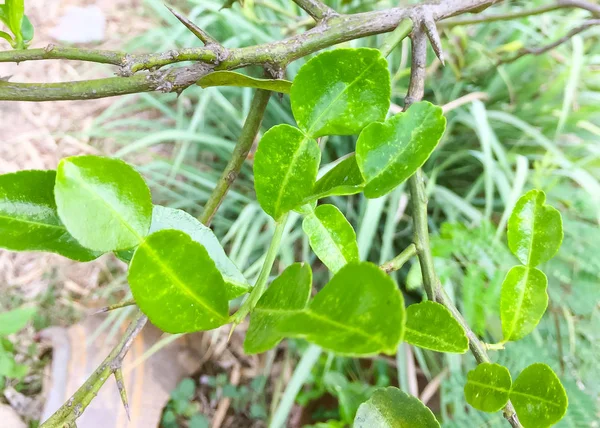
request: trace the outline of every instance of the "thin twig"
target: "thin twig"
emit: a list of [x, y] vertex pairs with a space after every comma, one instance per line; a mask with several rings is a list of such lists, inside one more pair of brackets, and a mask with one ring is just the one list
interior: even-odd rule
[[231, 157], [227, 165], [209, 198], [199, 219], [204, 225], [209, 226], [220, 205], [221, 205], [230, 187], [237, 178], [242, 167], [255, 140], [261, 125], [268, 102], [272, 93], [271, 91], [259, 89], [255, 92], [249, 112], [244, 124], [240, 135]]
[[262, 295], [266, 291], [267, 282], [272, 270], [276, 258], [279, 252], [281, 241], [288, 217], [287, 213], [278, 220], [268, 249], [258, 278], [250, 294], [243, 303], [235, 314], [231, 316], [232, 328], [230, 335], [234, 328], [242, 322], [245, 318], [256, 306]]
[[[443, 113], [446, 113], [454, 110], [464, 105], [472, 102], [478, 100], [485, 101], [489, 99], [489, 95], [484, 92], [473, 92], [460, 97], [441, 106]], [[402, 107], [394, 103], [390, 104], [390, 113], [397, 114], [403, 111]]]
[[[138, 311], [137, 315], [128, 327], [122, 339], [95, 371], [64, 405], [59, 408], [51, 417], [40, 426], [40, 428], [62, 428], [68, 426], [75, 426], [75, 421], [84, 411], [110, 376], [113, 373], [117, 381], [117, 386], [122, 380], [122, 374], [120, 371], [123, 359], [130, 348], [135, 338], [143, 328], [147, 321], [147, 317], [142, 313]], [[119, 387], [122, 399], [125, 396], [124, 388]], [[127, 402], [125, 397], [124, 405]]]
[[532, 9], [527, 9], [520, 11], [503, 14], [485, 15], [478, 15], [468, 18], [463, 18], [452, 20], [448, 20], [440, 24], [445, 27], [452, 27], [462, 25], [467, 25], [500, 21], [512, 20], [520, 18], [542, 14], [556, 10], [567, 8], [575, 8], [587, 10], [595, 16], [600, 16], [600, 5], [598, 4], [583, 0], [560, 0], [550, 4]]
[[407, 248], [403, 250], [400, 254], [391, 260], [381, 265], [380, 268], [386, 272], [386, 273], [390, 273], [398, 270], [402, 268], [405, 263], [411, 258], [417, 254], [417, 250], [415, 244], [410, 244]]
[[497, 65], [513, 62], [528, 54], [537, 55], [541, 55], [553, 49], [569, 40], [576, 35], [596, 25], [600, 25], [600, 19], [587, 20], [579, 26], [572, 29], [564, 36], [550, 44], [535, 48], [521, 48], [516, 55], [499, 61]]
[[155, 91], [179, 93], [213, 70], [214, 66], [203, 63], [197, 63], [191, 66], [167, 69], [145, 74], [138, 74], [128, 77], [116, 77], [81, 81], [54, 83], [18, 83], [7, 81], [0, 81], [0, 100], [19, 101], [51, 101], [96, 99], [129, 94]]
[[104, 313], [117, 309], [123, 308], [129, 306], [135, 305], [136, 304], [134, 299], [129, 299], [115, 304], [104, 307], [100, 309], [93, 313], [94, 315], [102, 313]]
[[314, 20], [318, 22], [334, 16], [338, 15], [334, 10], [322, 2], [318, 0], [293, 0], [296, 4], [310, 15]]
[[121, 66], [128, 55], [124, 52], [91, 49], [60, 47], [50, 44], [45, 48], [20, 50], [0, 51], [0, 62], [17, 62], [17, 63], [34, 60], [49, 60], [58, 59], [100, 63]]
[[[409, 180], [411, 198], [414, 234], [414, 242], [420, 262], [423, 279], [424, 287], [429, 300], [439, 302], [447, 308], [461, 325], [465, 331], [469, 340], [469, 346], [478, 363], [490, 361], [482, 343], [471, 329], [451, 300], [449, 299], [440, 283], [436, 273], [429, 238], [427, 198], [422, 171], [419, 169]], [[426, 45], [425, 36], [417, 26], [412, 32], [412, 57], [411, 78], [407, 95], [405, 99], [405, 110], [413, 103], [423, 99], [426, 74]], [[504, 416], [513, 428], [521, 428], [513, 407], [509, 400], [503, 411]]]

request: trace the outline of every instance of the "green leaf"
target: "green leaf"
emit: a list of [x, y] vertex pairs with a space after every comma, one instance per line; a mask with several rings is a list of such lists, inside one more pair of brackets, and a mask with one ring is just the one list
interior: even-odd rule
[[336, 273], [330, 281], [314, 298], [307, 309], [284, 319], [277, 328], [286, 336], [301, 337], [326, 349], [345, 355], [372, 355], [382, 352], [392, 354], [396, 352], [398, 344], [402, 338], [405, 312], [403, 298], [395, 282], [375, 265], [367, 262], [348, 264]]
[[568, 399], [564, 388], [556, 375], [548, 365], [540, 363], [536, 363], [524, 369], [514, 382], [510, 395], [510, 399], [514, 406], [519, 420], [524, 428], [545, 428], [555, 424], [563, 418], [567, 410], [568, 404]]
[[364, 189], [364, 179], [358, 167], [355, 154], [353, 153], [334, 167], [316, 182], [310, 200], [322, 199], [329, 196], [338, 195], [351, 195], [359, 193]]
[[306, 136], [298, 129], [289, 125], [277, 125], [265, 133], [260, 142], [255, 157], [254, 167], [255, 187], [258, 201], [265, 212], [277, 220], [283, 215], [301, 205], [303, 200], [310, 194], [315, 183], [321, 156], [319, 148], [315, 140]]
[[534, 267], [551, 259], [558, 251], [563, 239], [562, 219], [559, 211], [545, 203], [546, 197], [544, 191], [532, 190], [521, 197], [516, 204], [508, 223], [508, 230], [507, 235], [509, 248], [521, 263]]
[[14, 356], [7, 352], [5, 352], [0, 346], [0, 387], [3, 387], [2, 382], [5, 377], [11, 377], [15, 367], [16, 363], [14, 359]]
[[446, 121], [441, 108], [428, 102], [419, 102], [411, 105], [407, 111], [397, 114], [383, 123], [375, 122], [366, 127], [359, 136], [356, 148], [356, 157], [358, 165], [366, 182], [364, 193], [369, 198], [375, 198], [385, 195], [414, 174], [427, 160], [439, 142], [445, 130]]
[[78, 261], [89, 261], [97, 258], [100, 254], [83, 247], [71, 236], [59, 218], [54, 198], [54, 187], [56, 172], [52, 171], [29, 170], [4, 175], [0, 175], [0, 247], [15, 251], [44, 251], [53, 252]]
[[432, 412], [417, 398], [407, 394], [395, 387], [389, 387], [375, 391], [369, 400], [360, 405], [354, 420], [354, 428], [435, 428], [440, 426]]
[[28, 17], [24, 14], [21, 27], [21, 32], [25, 43], [28, 43], [33, 39], [34, 35], [34, 28], [31, 22]]
[[32, 307], [22, 307], [9, 311], [0, 313], [0, 336], [6, 336], [20, 331], [26, 325], [36, 312], [36, 309]]
[[391, 85], [387, 62], [378, 49], [361, 48], [359, 49], [337, 49], [321, 53], [313, 58], [300, 68], [291, 88], [291, 103], [294, 116], [300, 128], [313, 138], [327, 135], [351, 135], [359, 133], [368, 123], [384, 120], [390, 105]]
[[262, 353], [276, 346], [284, 338], [275, 327], [288, 316], [304, 309], [309, 299], [312, 285], [312, 272], [308, 264], [296, 263], [285, 269], [281, 275], [274, 280], [258, 302], [251, 315], [249, 327], [244, 342], [244, 351], [248, 354]]
[[508, 273], [502, 285], [500, 309], [502, 328], [505, 341], [514, 341], [519, 340], [533, 331], [541, 319], [548, 305], [547, 284], [547, 279], [544, 273], [537, 269], [524, 266], [515, 266]]
[[466, 400], [470, 405], [479, 410], [492, 413], [500, 410], [507, 404], [512, 384], [512, 380], [509, 372], [507, 368], [498, 364], [487, 363], [483, 363], [478, 365], [475, 369], [468, 372], [467, 377], [467, 382], [464, 388]]
[[438, 303], [430, 301], [426, 301], [421, 303], [411, 305], [406, 308], [406, 321], [404, 339], [407, 343], [424, 348], [440, 352], [457, 353], [465, 353], [468, 349], [469, 344], [468, 339], [464, 330], [447, 308]]
[[[192, 240], [204, 246], [217, 268], [221, 273], [225, 282], [228, 300], [231, 300], [248, 292], [251, 288], [244, 276], [234, 263], [229, 259], [219, 241], [210, 228], [204, 225], [195, 218], [182, 210], [155, 205], [152, 214], [152, 222], [148, 233], [150, 234], [161, 230], [170, 229], [180, 230], [190, 236]], [[130, 262], [135, 250], [119, 251], [118, 257], [127, 262]]]
[[21, 35], [20, 34], [22, 22], [22, 19], [24, 15], [24, 0], [6, 0], [5, 4], [8, 20], [8, 26], [15, 36]]
[[228, 322], [228, 303], [226, 290], [223, 279], [206, 249], [200, 244], [194, 241], [185, 233], [174, 230], [162, 230], [152, 234], [137, 248], [129, 268], [128, 278], [132, 293], [139, 308], [147, 315], [151, 322], [164, 331], [170, 333], [183, 333], [216, 328]]
[[5, 4], [0, 4], [0, 21], [4, 23], [4, 24], [8, 26], [9, 25], [8, 18], [7, 9]]
[[240, 73], [228, 71], [215, 71], [205, 75], [196, 83], [203, 88], [218, 86], [225, 86], [248, 87], [264, 89], [289, 94], [292, 83], [291, 81], [280, 79], [264, 79], [254, 78]]
[[152, 205], [150, 192], [141, 175], [130, 166], [121, 160], [94, 156], [77, 156], [63, 159], [58, 166], [55, 189], [55, 195], [59, 216], [71, 234], [85, 247], [99, 251], [111, 251], [129, 249], [139, 244], [147, 234], [151, 223]]
[[311, 248], [323, 263], [334, 273], [338, 272], [347, 263], [359, 261], [359, 254], [355, 231], [347, 220], [337, 207], [330, 205], [320, 205], [313, 212], [305, 217], [303, 221], [302, 227], [304, 231], [309, 238]]
[[2, 38], [9, 42], [11, 45], [12, 47], [13, 41], [13, 40], [11, 36], [7, 33], [3, 31], [0, 31], [0, 38]]

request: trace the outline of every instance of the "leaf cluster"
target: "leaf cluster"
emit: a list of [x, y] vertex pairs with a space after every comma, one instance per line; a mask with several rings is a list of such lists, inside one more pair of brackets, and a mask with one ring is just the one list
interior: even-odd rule
[[4, 23], [12, 33], [12, 35], [4, 31], [0, 31], [0, 38], [2, 38], [9, 42], [14, 49], [25, 49], [33, 38], [34, 33], [34, 29], [29, 19], [24, 12], [24, 0], [6, 0], [4, 4], [0, 4], [0, 22]]

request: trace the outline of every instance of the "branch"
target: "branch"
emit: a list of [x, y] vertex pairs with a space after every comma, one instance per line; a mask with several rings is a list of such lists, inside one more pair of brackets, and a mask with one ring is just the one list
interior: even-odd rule
[[[130, 55], [119, 52], [65, 48], [50, 46], [45, 49], [37, 49], [0, 52], [0, 62], [16, 62], [51, 59], [79, 60], [118, 65], [120, 76], [129, 77], [138, 71], [150, 70], [186, 61], [205, 63], [217, 70], [231, 70], [251, 65], [262, 65], [281, 71], [292, 61], [339, 43], [395, 30], [402, 21], [409, 18], [416, 22], [422, 22], [438, 57], [443, 58], [434, 23], [450, 17], [483, 9], [494, 4], [497, 0], [447, 0], [436, 3], [407, 6], [348, 15], [338, 15], [318, 0], [293, 0], [316, 17], [328, 17], [313, 29], [283, 40], [254, 46], [224, 50], [222, 46], [212, 43], [203, 48], [189, 48], [148, 55], [144, 54]], [[93, 81], [88, 85], [78, 82], [68, 82], [47, 86], [43, 84], [14, 84], [0, 86], [0, 100], [50, 101], [68, 99], [88, 99], [159, 90], [166, 92], [179, 92], [191, 85], [173, 85], [169, 82], [150, 84], [137, 80], [131, 81], [119, 79]], [[551, 5], [512, 14], [486, 16], [441, 22], [440, 25], [448, 27], [515, 18], [539, 14], [562, 8], [582, 8], [600, 17], [600, 6], [584, 0], [561, 0]], [[202, 37], [210, 41], [205, 32]], [[103, 88], [105, 84], [110, 88]]]
[[564, 43], [569, 40], [574, 36], [596, 25], [600, 25], [600, 19], [587, 20], [581, 25], [570, 30], [566, 35], [552, 43], [536, 48], [523, 48], [519, 50], [517, 54], [512, 57], [499, 61], [497, 65], [514, 62], [527, 54], [540, 55], [549, 51]]
[[243, 164], [246, 159], [258, 133], [263, 119], [266, 108], [272, 92], [266, 90], [258, 89], [255, 93], [246, 119], [237, 143], [231, 157], [216, 186], [209, 198], [199, 219], [204, 225], [209, 226], [213, 218], [224, 199], [229, 189], [238, 176]]
[[149, 70], [184, 61], [195, 61], [213, 63], [218, 60], [217, 53], [211, 49], [203, 48], [193, 48], [169, 51], [157, 54], [137, 54], [133, 55], [118, 51], [96, 50], [57, 47], [51, 44], [45, 48], [21, 50], [0, 51], [0, 63], [9, 62], [14, 62], [18, 63], [27, 61], [50, 60], [74, 60], [107, 64], [119, 66], [118, 75], [129, 76], [138, 71]]
[[53, 415], [40, 426], [40, 428], [59, 428], [75, 426], [75, 421], [83, 412], [112, 373], [115, 377], [120, 394], [127, 412], [129, 413], [123, 382], [121, 367], [123, 359], [130, 348], [136, 336], [142, 329], [147, 321], [147, 317], [140, 312], [138, 312], [135, 318], [128, 327], [123, 337], [120, 342], [111, 352], [96, 370], [65, 404], [58, 409]]
[[[119, 61], [119, 74], [126, 77], [84, 82], [68, 82], [57, 84], [23, 84], [15, 83], [0, 85], [0, 100], [48, 101], [70, 99], [90, 99], [157, 90], [165, 92], [179, 92], [196, 82], [188, 78], [178, 78], [179, 74], [187, 75], [189, 70], [201, 70], [200, 76], [212, 70], [231, 70], [252, 65], [259, 65], [281, 71], [292, 61], [336, 44], [351, 40], [395, 30], [401, 21], [408, 18], [421, 22], [424, 14], [437, 21], [481, 7], [491, 5], [496, 0], [447, 0], [440, 3], [401, 7], [349, 15], [333, 16], [314, 28], [303, 33], [283, 40], [249, 47], [228, 49], [224, 55], [218, 46], [212, 45], [201, 48], [176, 50], [150, 55], [127, 55], [123, 58], [122, 53], [102, 51], [84, 51], [83, 60], [110, 63]], [[25, 51], [12, 51], [0, 52], [0, 62], [16, 62], [31, 60], [56, 59], [79, 59], [74, 51], [54, 48]], [[147, 82], [137, 76], [127, 79], [136, 71], [151, 70], [183, 61], [195, 61], [199, 63], [191, 67], [173, 68], [166, 72], [150, 71]]]
[[126, 77], [116, 77], [101, 79], [55, 83], [19, 83], [0, 81], [0, 100], [19, 101], [48, 101], [96, 99], [129, 94], [156, 91], [179, 93], [196, 82], [202, 77], [212, 71], [215, 67], [202, 63], [198, 63], [192, 66], [160, 70], [154, 72]]
[[390, 273], [401, 269], [408, 260], [417, 254], [417, 250], [415, 244], [410, 244], [407, 248], [403, 250], [400, 254], [393, 259], [381, 265], [380, 268], [385, 272], [389, 274]]
[[296, 4], [310, 15], [315, 21], [319, 22], [338, 15], [334, 10], [319, 0], [293, 0]]
[[600, 18], [600, 5], [584, 0], [559, 0], [552, 4], [536, 8], [512, 13], [491, 15], [479, 15], [469, 18], [464, 18], [453, 20], [449, 20], [440, 24], [446, 27], [452, 27], [460, 25], [466, 25], [491, 22], [499, 21], [512, 20], [519, 18], [537, 15], [560, 9], [569, 8], [577, 8], [589, 11], [593, 15]]
[[[490, 362], [483, 344], [476, 336], [453, 303], [448, 297], [440, 283], [435, 271], [434, 262], [429, 240], [427, 198], [422, 171], [419, 169], [409, 180], [411, 198], [414, 234], [414, 241], [422, 272], [424, 287], [429, 300], [439, 302], [449, 310], [464, 329], [469, 339], [469, 346], [478, 363]], [[411, 75], [408, 92], [405, 101], [405, 110], [413, 103], [419, 101], [423, 98], [426, 73], [426, 40], [421, 25], [416, 25], [411, 36], [412, 42], [412, 62]], [[513, 428], [522, 428], [518, 420], [513, 406], [509, 400], [504, 409], [504, 416]]]
[[38, 49], [31, 49], [4, 51], [0, 51], [0, 62], [22, 62], [36, 60], [63, 59], [109, 64], [121, 66], [128, 55], [124, 52], [112, 51], [88, 49], [71, 48], [59, 47], [49, 44], [46, 48]]

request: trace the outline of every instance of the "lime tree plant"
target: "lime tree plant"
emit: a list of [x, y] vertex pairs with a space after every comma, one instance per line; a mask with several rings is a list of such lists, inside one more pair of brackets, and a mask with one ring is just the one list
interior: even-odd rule
[[[545, 203], [544, 191], [532, 190], [520, 197], [508, 222], [508, 244], [519, 263], [506, 274], [499, 303], [504, 341], [487, 345], [476, 336], [445, 291], [436, 274], [429, 241], [427, 197], [422, 167], [443, 137], [447, 122], [440, 107], [424, 100], [428, 39], [442, 63], [443, 57], [437, 26], [452, 26], [510, 18], [576, 6], [598, 16], [600, 7], [584, 1], [558, 3], [512, 15], [481, 15], [465, 18], [447, 18], [484, 11], [494, 0], [449, 0], [343, 16], [318, 0], [293, 0], [316, 21], [315, 27], [299, 35], [264, 45], [229, 49], [173, 10], [182, 23], [205, 43], [205, 47], [149, 55], [49, 46], [45, 49], [24, 49], [32, 33], [21, 1], [13, 0], [2, 5], [0, 17], [13, 34], [1, 33], [17, 50], [0, 52], [0, 62], [66, 58], [117, 65], [119, 76], [96, 80], [47, 84], [0, 82], [0, 100], [42, 101], [95, 98], [150, 91], [179, 92], [190, 86], [234, 85], [257, 88], [250, 111], [227, 167], [198, 219], [180, 210], [154, 205], [148, 185], [134, 167], [112, 157], [78, 156], [61, 159], [55, 171], [22, 171], [0, 176], [0, 246], [15, 251], [49, 251], [84, 263], [111, 251], [128, 264], [128, 281], [138, 312], [119, 344], [74, 395], [42, 427], [73, 426], [110, 375], [114, 375], [127, 408], [121, 363], [133, 340], [148, 320], [167, 333], [187, 333], [237, 325], [250, 318], [243, 349], [249, 354], [268, 351], [286, 338], [301, 338], [340, 355], [361, 357], [396, 353], [401, 342], [440, 352], [461, 354], [470, 350], [479, 365], [469, 373], [464, 389], [468, 404], [484, 412], [501, 412], [512, 427], [546, 427], [558, 422], [567, 411], [567, 395], [555, 373], [541, 361], [516, 374], [490, 360], [487, 349], [498, 349], [533, 332], [548, 306], [547, 278], [537, 267], [557, 254], [563, 235], [560, 212]], [[243, 164], [259, 130], [266, 107], [273, 91], [289, 95], [296, 126], [285, 124], [272, 127], [260, 139], [254, 162], [255, 192], [260, 206], [277, 224], [256, 283], [250, 284], [230, 259], [209, 226]], [[360, 259], [355, 232], [339, 208], [321, 201], [327, 197], [361, 194], [368, 198], [382, 197], [407, 180], [412, 201], [413, 243], [391, 261], [378, 265]], [[439, 427], [439, 421], [421, 401], [391, 386], [377, 391], [359, 407], [354, 423], [358, 427]], [[288, 217], [291, 211], [299, 212], [312, 250], [331, 272], [331, 280], [312, 296], [312, 270], [306, 260], [293, 263], [268, 284]], [[403, 111], [390, 116], [391, 91], [389, 55], [400, 41], [411, 36], [411, 79]], [[405, 307], [403, 293], [389, 274], [415, 256], [419, 260], [426, 294], [425, 301]], [[320, 175], [320, 138], [332, 135], [357, 135], [355, 151], [344, 156], [333, 168]], [[283, 79], [285, 67], [292, 61], [344, 41], [389, 32], [381, 48], [335, 49], [317, 54], [301, 68], [292, 82]], [[267, 78], [258, 79], [230, 71], [250, 65], [263, 65]], [[244, 297], [238, 310], [230, 311], [230, 301]]]

